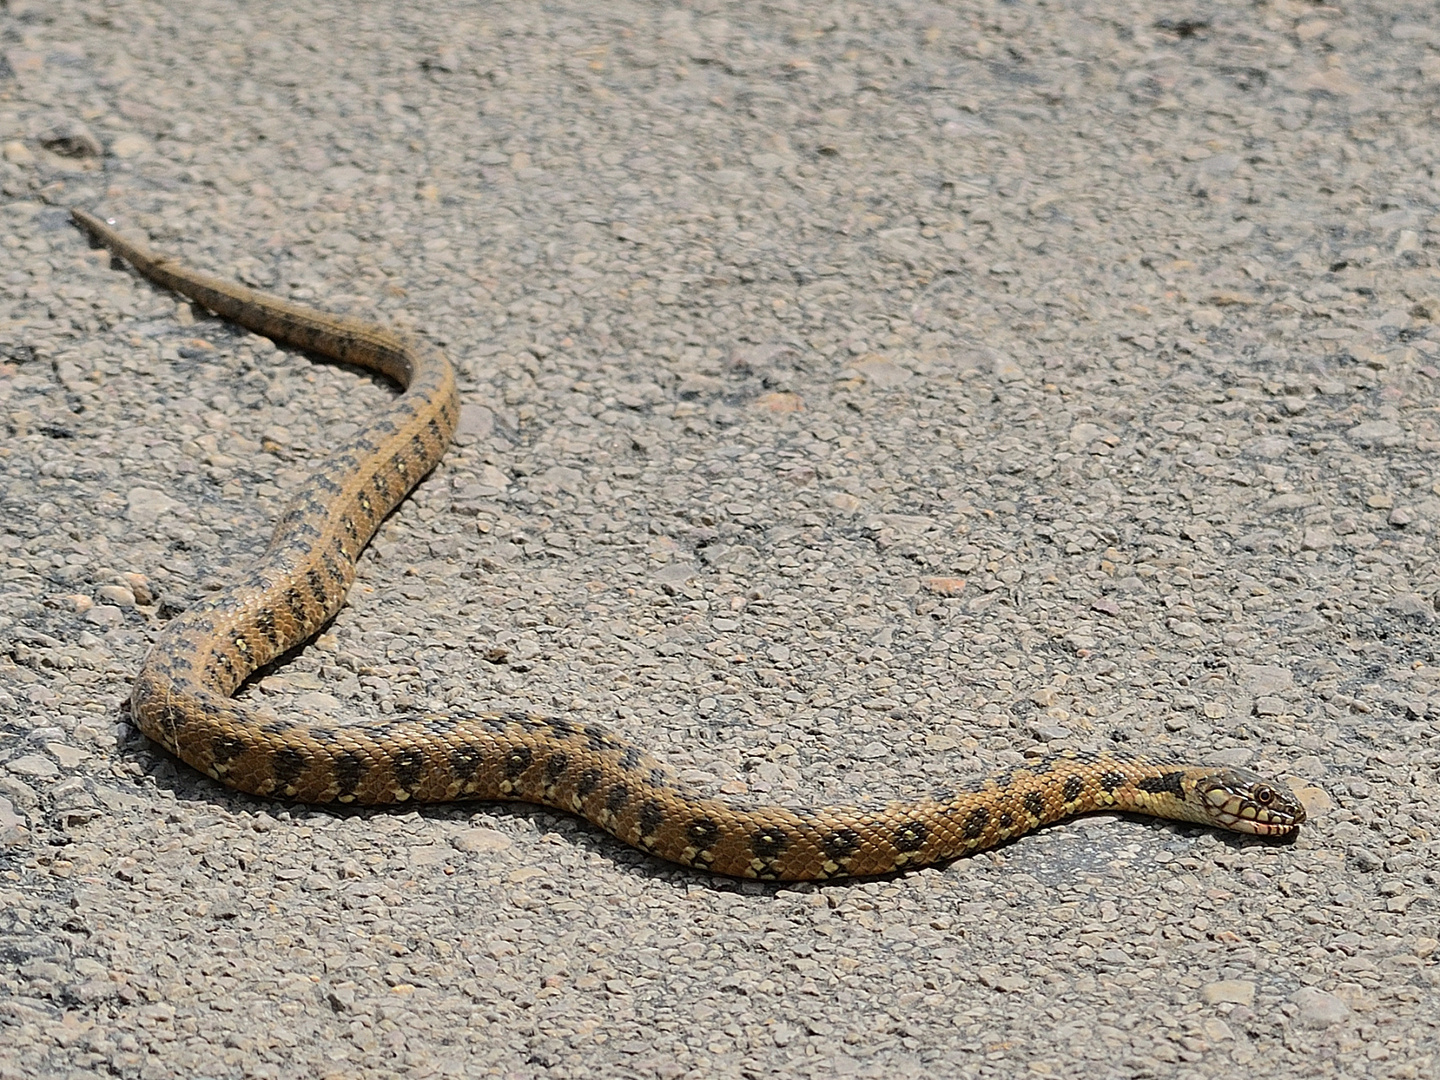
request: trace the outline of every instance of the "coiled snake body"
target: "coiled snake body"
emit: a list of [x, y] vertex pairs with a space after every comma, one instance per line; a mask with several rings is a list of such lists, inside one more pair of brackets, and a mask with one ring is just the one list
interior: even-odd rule
[[1287, 789], [1243, 770], [1101, 753], [1057, 755], [962, 788], [934, 792], [924, 799], [864, 807], [744, 807], [691, 794], [654, 757], [599, 726], [517, 713], [432, 715], [355, 725], [314, 723], [278, 718], [230, 696], [250, 673], [315, 634], [342, 606], [360, 554], [381, 521], [441, 459], [458, 421], [459, 405], [453, 371], [445, 357], [424, 343], [354, 319], [326, 315], [190, 269], [125, 238], [99, 219], [76, 209], [75, 222], [148, 278], [259, 334], [305, 350], [380, 372], [405, 388], [393, 405], [332, 454], [302, 487], [277, 524], [267, 551], [244, 577], [174, 618], [159, 635], [133, 685], [131, 713], [147, 736], [218, 781], [245, 792], [306, 802], [368, 804], [476, 799], [526, 801], [578, 814], [632, 846], [672, 862], [733, 876], [789, 881], [880, 874], [954, 859], [1073, 815], [1099, 809], [1123, 810], [1271, 836], [1296, 832], [1305, 812]]

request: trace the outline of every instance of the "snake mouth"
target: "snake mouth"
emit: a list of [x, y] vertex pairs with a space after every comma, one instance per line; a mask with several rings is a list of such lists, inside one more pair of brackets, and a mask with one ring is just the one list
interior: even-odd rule
[[1292, 835], [1298, 832], [1301, 820], [1278, 822], [1265, 822], [1234, 815], [1222, 815], [1220, 819], [1223, 826], [1230, 830], [1244, 834], [1275, 837]]
[[1247, 801], [1237, 807], [1223, 806], [1212, 807], [1217, 823], [1230, 830], [1245, 834], [1263, 836], [1288, 836], [1296, 833], [1305, 820], [1303, 807], [1296, 805], [1285, 814], [1279, 815]]

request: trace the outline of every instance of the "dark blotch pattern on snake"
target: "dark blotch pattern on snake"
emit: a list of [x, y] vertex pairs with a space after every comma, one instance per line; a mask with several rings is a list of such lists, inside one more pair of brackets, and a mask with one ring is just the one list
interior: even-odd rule
[[132, 687], [132, 714], [147, 736], [221, 783], [255, 795], [318, 803], [376, 804], [474, 799], [526, 801], [578, 814], [626, 843], [664, 859], [726, 875], [790, 881], [879, 874], [951, 860], [1087, 810], [1125, 810], [1264, 835], [1292, 834], [1305, 817], [1290, 791], [1249, 772], [1114, 754], [1063, 753], [957, 791], [872, 806], [748, 807], [690, 794], [655, 758], [599, 726], [515, 713], [411, 718], [352, 726], [281, 720], [230, 696], [250, 673], [314, 635], [342, 606], [360, 554], [382, 520], [442, 458], [459, 418], [459, 400], [448, 359], [424, 343], [360, 321], [324, 314], [194, 271], [125, 238], [97, 218], [77, 209], [74, 221], [145, 276], [276, 342], [380, 372], [405, 389], [396, 401], [329, 457], [283, 513], [264, 556], [242, 579], [171, 620], [155, 641]]

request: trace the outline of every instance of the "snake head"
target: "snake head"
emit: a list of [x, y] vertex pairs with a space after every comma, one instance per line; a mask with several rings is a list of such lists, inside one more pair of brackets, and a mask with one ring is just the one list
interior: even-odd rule
[[1287, 787], [1245, 769], [1222, 767], [1209, 772], [1196, 782], [1196, 791], [1202, 804], [1215, 824], [1236, 832], [1267, 836], [1284, 836], [1293, 834], [1306, 819], [1305, 809]]

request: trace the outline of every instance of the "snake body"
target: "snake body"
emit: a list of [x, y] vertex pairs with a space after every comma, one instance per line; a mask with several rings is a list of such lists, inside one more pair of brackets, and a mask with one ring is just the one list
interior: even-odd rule
[[343, 605], [360, 554], [383, 519], [441, 459], [459, 420], [459, 399], [449, 360], [423, 342], [358, 320], [328, 315], [195, 271], [122, 236], [99, 218], [76, 209], [75, 222], [146, 277], [227, 319], [284, 344], [382, 373], [404, 388], [395, 402], [328, 457], [283, 512], [265, 554], [243, 577], [171, 620], [158, 635], [133, 684], [131, 713], [146, 736], [224, 785], [256, 795], [314, 803], [380, 804], [468, 799], [524, 801], [578, 814], [633, 847], [666, 860], [726, 875], [774, 880], [803, 880], [872, 875], [949, 861], [1087, 810], [1121, 810], [1271, 836], [1295, 833], [1305, 813], [1290, 791], [1246, 770], [1104, 753], [1062, 753], [956, 789], [938, 790], [921, 799], [864, 806], [748, 807], [695, 795], [651, 755], [601, 726], [523, 713], [422, 715], [357, 724], [316, 723], [280, 718], [230, 696], [252, 672], [314, 635]]

